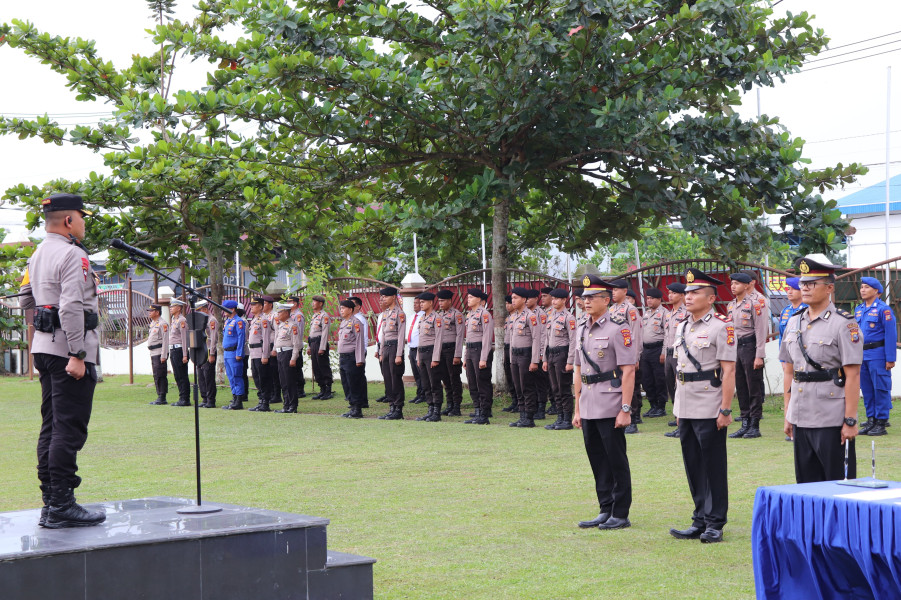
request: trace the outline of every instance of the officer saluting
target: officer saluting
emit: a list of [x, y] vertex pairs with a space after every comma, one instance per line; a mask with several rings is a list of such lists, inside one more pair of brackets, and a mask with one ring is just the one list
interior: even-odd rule
[[858, 433], [856, 417], [860, 391], [860, 368], [863, 358], [863, 340], [857, 323], [850, 313], [836, 309], [830, 298], [834, 291], [834, 272], [838, 267], [817, 253], [795, 261], [799, 271], [802, 297], [809, 307], [800, 311], [789, 320], [780, 350], [780, 359], [783, 363], [784, 380], [785, 433], [793, 438], [796, 481], [800, 483], [842, 479], [844, 475], [844, 443], [849, 440], [847, 478], [856, 478], [856, 457], [854, 439]]
[[167, 323], [161, 319], [161, 304], [149, 304], [148, 313], [151, 320], [148, 339], [148, 349], [150, 353], [153, 377], [157, 393], [157, 399], [149, 404], [156, 405], [167, 405], [168, 378], [167, 364], [169, 348], [169, 328]]
[[859, 325], [863, 338], [863, 359], [860, 382], [868, 421], [861, 426], [860, 433], [872, 436], [881, 436], [887, 433], [886, 426], [892, 406], [891, 397], [892, 378], [891, 369], [895, 366], [897, 351], [897, 336], [896, 321], [891, 307], [878, 297], [883, 293], [883, 286], [877, 279], [870, 277], [862, 277], [860, 291], [863, 302], [855, 308], [855, 318]]
[[99, 357], [98, 304], [96, 281], [85, 249], [80, 242], [85, 236], [84, 216], [92, 214], [84, 210], [82, 197], [72, 194], [56, 194], [42, 201], [47, 235], [29, 260], [22, 288], [21, 308], [34, 309], [35, 332], [31, 347], [35, 366], [39, 373], [42, 393], [42, 424], [37, 447], [39, 480], [44, 503], [39, 524], [49, 528], [58, 528], [97, 525], [105, 520], [105, 512], [87, 510], [75, 502], [74, 490], [80, 483], [76, 457], [86, 440], [97, 376], [95, 366]]
[[671, 529], [670, 534], [678, 539], [700, 539], [702, 543], [722, 542], [723, 528], [727, 521], [728, 499], [727, 460], [727, 427], [732, 421], [731, 406], [735, 385], [736, 342], [734, 329], [729, 318], [715, 312], [716, 287], [722, 283], [697, 269], [689, 267], [685, 276], [686, 305], [689, 315], [676, 329], [675, 338], [677, 369], [674, 412], [677, 418], [684, 465], [694, 506], [691, 526], [684, 530]]

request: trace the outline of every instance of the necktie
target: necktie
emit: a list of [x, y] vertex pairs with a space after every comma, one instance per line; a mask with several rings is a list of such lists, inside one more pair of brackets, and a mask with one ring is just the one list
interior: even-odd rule
[[407, 344], [411, 343], [412, 335], [416, 321], [418, 317], [418, 313], [414, 314], [414, 318], [411, 323], [408, 335]]

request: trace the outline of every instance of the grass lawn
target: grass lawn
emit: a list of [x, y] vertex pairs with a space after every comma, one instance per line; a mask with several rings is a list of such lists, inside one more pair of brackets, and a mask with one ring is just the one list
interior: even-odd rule
[[[668, 419], [646, 419], [639, 435], [627, 436], [633, 481], [632, 529], [614, 531], [578, 530], [576, 522], [597, 515], [593, 484], [579, 431], [523, 430], [506, 426], [513, 418], [496, 407], [491, 426], [463, 425], [464, 417], [443, 418], [441, 424], [411, 421], [425, 412], [425, 405], [406, 406], [407, 421], [351, 420], [338, 417], [345, 407], [342, 400], [300, 400], [301, 415], [201, 410], [204, 499], [328, 517], [329, 548], [375, 557], [375, 589], [377, 599], [444, 599], [749, 598], [754, 596], [750, 532], [753, 499], [757, 486], [794, 483], [791, 444], [783, 441], [781, 399], [768, 399], [760, 440], [729, 440], [730, 509], [724, 544], [708, 545], [670, 538], [668, 528], [689, 526], [692, 508], [677, 440], [663, 437]], [[88, 443], [78, 459], [85, 482], [78, 491], [79, 501], [87, 502], [161, 495], [194, 497], [193, 409], [148, 405], [155, 397], [149, 377], [137, 377], [134, 387], [124, 377], [108, 377], [97, 389]], [[39, 425], [39, 383], [10, 378], [0, 380], [0, 512], [39, 506], [34, 451]], [[878, 441], [880, 478], [901, 480], [901, 421]], [[862, 438], [858, 446], [860, 475], [869, 475], [869, 438]], [[383, 386], [372, 384], [367, 417], [384, 414], [387, 405], [374, 403]], [[219, 388], [219, 405], [231, 398], [227, 389]]]

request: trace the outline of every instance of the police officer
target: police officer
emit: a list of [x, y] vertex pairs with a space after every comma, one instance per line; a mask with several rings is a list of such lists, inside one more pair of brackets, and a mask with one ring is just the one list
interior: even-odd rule
[[389, 412], [379, 418], [385, 420], [403, 420], [404, 393], [403, 376], [405, 370], [404, 355], [404, 344], [406, 340], [406, 317], [404, 312], [397, 302], [398, 296], [398, 289], [390, 286], [380, 290], [380, 301], [382, 310], [379, 316], [377, 327], [377, 346], [376, 359], [379, 360], [385, 386], [387, 399], [390, 406]]
[[283, 408], [275, 411], [277, 413], [297, 413], [298, 403], [297, 365], [302, 351], [302, 331], [296, 320], [292, 318], [291, 313], [292, 307], [290, 303], [275, 303], [274, 308], [277, 318], [277, 326], [274, 344], [279, 372], [279, 380], [282, 391], [283, 403]]
[[190, 406], [190, 385], [188, 375], [188, 348], [189, 350], [187, 323], [183, 313], [185, 302], [177, 298], [173, 298], [169, 301], [171, 322], [169, 356], [179, 394], [179, 400], [172, 406]]
[[366, 382], [365, 375], [365, 345], [364, 330], [360, 320], [356, 318], [354, 311], [357, 305], [351, 300], [345, 300], [340, 303], [339, 313], [342, 320], [339, 325], [337, 350], [339, 354], [339, 362], [342, 385], [350, 404], [350, 409], [341, 416], [348, 418], [363, 418], [362, 409], [365, 403], [364, 390]]
[[518, 396], [520, 420], [510, 423], [510, 427], [534, 428], [534, 417], [539, 407], [538, 394], [538, 374], [546, 328], [541, 324], [538, 316], [526, 307], [526, 301], [533, 294], [531, 290], [521, 287], [514, 287], [511, 294], [513, 309], [511, 325], [511, 369]]
[[450, 386], [447, 390], [448, 400], [447, 409], [441, 415], [461, 416], [462, 393], [463, 343], [465, 330], [463, 314], [452, 305], [453, 292], [449, 290], [440, 290], [436, 295], [441, 321], [435, 343], [440, 347], [440, 354], [449, 375]]
[[222, 304], [226, 310], [231, 311], [223, 327], [223, 344], [225, 368], [232, 394], [232, 402], [222, 408], [226, 410], [243, 410], [243, 403], [246, 399], [246, 383], [244, 377], [244, 366], [246, 362], [244, 356], [244, 350], [246, 339], [247, 324], [244, 318], [238, 314], [239, 303], [234, 300], [226, 300]]
[[152, 372], [157, 393], [157, 399], [149, 404], [156, 405], [167, 405], [168, 380], [167, 376], [168, 372], [166, 364], [168, 359], [169, 347], [169, 326], [161, 317], [162, 306], [158, 304], [149, 304], [148, 311], [151, 322], [149, 330], [148, 347], [151, 358]]
[[270, 347], [270, 341], [274, 334], [268, 318], [263, 314], [263, 298], [258, 296], [252, 298], [250, 302], [251, 319], [248, 325], [247, 341], [251, 366], [251, 373], [257, 390], [258, 404], [249, 410], [256, 412], [271, 412], [270, 403], [273, 398], [273, 388], [275, 384], [270, 377], [270, 369], [267, 363], [271, 360], [269, 352], [263, 349]]
[[425, 313], [421, 309], [421, 302], [417, 296], [413, 300], [413, 317], [407, 330], [407, 345], [409, 349], [409, 353], [408, 357], [416, 386], [416, 396], [409, 403], [416, 404], [427, 401], [423, 392], [423, 382], [422, 378], [427, 376], [420, 371], [418, 360], [419, 334], [419, 321]]
[[268, 347], [264, 345], [263, 350], [263, 355], [266, 359], [263, 363], [264, 367], [268, 372], [268, 376], [271, 387], [271, 392], [270, 403], [274, 405], [283, 401], [279, 377], [277, 354], [274, 349], [274, 343], [275, 335], [278, 325], [278, 319], [276, 314], [273, 310], [275, 299], [270, 295], [261, 295], [256, 297], [262, 302], [262, 317], [268, 321]]
[[861, 366], [860, 385], [863, 396], [868, 421], [860, 427], [860, 434], [873, 436], [881, 436], [887, 433], [886, 426], [892, 406], [891, 397], [891, 371], [896, 361], [897, 331], [895, 317], [890, 306], [879, 298], [883, 291], [882, 283], [872, 277], [861, 277], [860, 294], [863, 302], [855, 308], [855, 318], [859, 325], [863, 338], [863, 362]]
[[685, 275], [686, 291], [685, 300], [689, 316], [676, 327], [674, 344], [678, 369], [674, 410], [678, 423], [683, 460], [694, 507], [691, 526], [683, 530], [671, 529], [669, 534], [678, 539], [700, 539], [702, 543], [722, 542], [728, 509], [727, 452], [727, 427], [732, 421], [731, 408], [735, 385], [736, 336], [730, 318], [715, 312], [716, 287], [723, 283], [697, 269], [689, 268]]
[[74, 492], [82, 480], [77, 474], [77, 453], [84, 447], [97, 377], [95, 366], [99, 358], [98, 305], [96, 280], [85, 249], [81, 242], [85, 236], [85, 216], [92, 214], [85, 210], [81, 196], [63, 193], [54, 195], [42, 201], [47, 236], [29, 259], [22, 284], [20, 306], [25, 309], [34, 309], [34, 335], [31, 346], [34, 364], [39, 373], [42, 395], [41, 407], [42, 423], [37, 446], [38, 476], [44, 504], [39, 521], [40, 527], [55, 528], [93, 526], [105, 521], [105, 512], [88, 510], [77, 504]]
[[427, 399], [429, 408], [425, 416], [417, 417], [416, 421], [437, 422], [441, 420], [441, 407], [443, 403], [442, 383], [450, 390], [450, 375], [446, 367], [446, 363], [441, 360], [441, 349], [438, 339], [443, 322], [443, 318], [434, 309], [436, 295], [431, 292], [424, 292], [419, 295], [420, 303], [424, 313], [423, 317], [419, 320], [420, 336], [420, 342], [418, 355], [419, 367], [422, 375], [423, 391]]
[[[305, 330], [305, 317], [302, 311], [301, 299], [299, 295], [292, 295], [287, 298], [292, 306], [290, 316], [297, 326], [301, 335], [301, 346], [303, 339], [303, 334]], [[303, 359], [302, 361], [303, 352], [296, 361], [296, 371], [298, 392], [297, 393], [297, 398], [305, 398], [307, 395], [305, 391], [305, 376], [303, 370]]]
[[754, 290], [754, 281], [747, 273], [739, 272], [730, 275], [732, 293], [736, 298], [728, 304], [727, 310], [731, 316], [737, 339], [736, 388], [741, 414], [742, 426], [729, 438], [757, 438], [761, 436], [759, 428], [764, 396], [763, 373], [766, 340], [770, 318], [770, 312], [765, 298]]
[[315, 295], [311, 298], [313, 313], [311, 317], [307, 352], [311, 357], [313, 376], [320, 388], [320, 392], [312, 397], [313, 399], [322, 400], [332, 399], [333, 395], [332, 391], [333, 377], [329, 356], [329, 350], [330, 316], [322, 310], [326, 300], [323, 295]]
[[574, 361], [576, 350], [576, 334], [577, 322], [573, 314], [566, 309], [566, 301], [569, 293], [564, 289], [556, 288], [547, 293], [551, 299], [553, 312], [550, 313], [547, 331], [547, 339], [543, 369], [549, 375], [551, 396], [555, 404], [556, 421], [544, 427], [548, 430], [572, 430], [573, 396], [572, 387], [573, 383]]
[[492, 415], [493, 396], [492, 371], [494, 344], [494, 319], [486, 306], [488, 295], [478, 288], [468, 289], [466, 301], [469, 312], [466, 318], [465, 329], [466, 352], [465, 362], [469, 392], [475, 408], [475, 414], [463, 423], [476, 424], [490, 424], [489, 419]]
[[854, 440], [858, 433], [857, 410], [859, 399], [861, 365], [864, 353], [861, 332], [852, 314], [835, 308], [830, 296], [834, 293], [834, 270], [840, 267], [829, 262], [825, 256], [817, 254], [798, 259], [795, 264], [799, 272], [802, 297], [809, 307], [799, 311], [789, 320], [780, 350], [780, 359], [783, 363], [785, 385], [784, 389], [785, 433], [793, 438], [795, 472], [797, 483], [835, 480], [844, 478], [844, 444], [849, 441], [847, 478], [856, 478], [856, 456]]
[[[535, 289], [529, 289], [526, 301], [526, 308], [538, 317], [539, 324], [542, 328], [542, 343], [539, 353], [539, 368], [544, 364], [547, 340], [549, 315], [547, 310], [540, 302], [542, 295], [540, 291]], [[541, 368], [533, 374], [536, 385], [537, 403], [537, 409], [534, 416], [535, 420], [542, 420], [546, 418], [547, 404], [550, 397], [550, 382], [548, 373]]]
[[[629, 283], [623, 279], [617, 279], [609, 282], [611, 286], [612, 302], [609, 308], [610, 312], [625, 319], [631, 331], [636, 348], [642, 348], [642, 333], [640, 316], [633, 303], [629, 302]], [[633, 409], [631, 422], [625, 429], [625, 434], [633, 434], [638, 433], [637, 425], [642, 423], [641, 412], [642, 401], [640, 391], [640, 377], [639, 373], [640, 365], [638, 352], [636, 352], [636, 383], [633, 387], [633, 394], [631, 400]]]
[[629, 515], [632, 499], [631, 475], [624, 430], [631, 422], [631, 401], [637, 356], [633, 334], [625, 318], [609, 312], [611, 297], [610, 284], [593, 275], [586, 275], [583, 281], [583, 301], [588, 317], [584, 325], [578, 328], [576, 338], [578, 347], [575, 357], [575, 404], [572, 425], [582, 430], [586, 452], [594, 477], [599, 513], [594, 519], [580, 522], [578, 527], [608, 530], [627, 528], [631, 526]]
[[797, 277], [786, 278], [785, 282], [786, 296], [789, 302], [783, 309], [780, 315], [779, 328], [779, 347], [781, 348], [783, 336], [789, 320], [795, 314], [803, 308], [807, 308], [807, 306], [803, 301], [800, 289], [800, 279]]
[[511, 354], [510, 350], [513, 313], [512, 295], [506, 295], [505, 298], [506, 315], [504, 327], [504, 347], [505, 351], [504, 360], [504, 364], [505, 376], [511, 401], [510, 405], [502, 409], [503, 412], [515, 412], [518, 408], [519, 402], [519, 398], [516, 386], [516, 380], [513, 378], [511, 366]]
[[[678, 325], [688, 317], [688, 312], [684, 305], [685, 284], [678, 282], [674, 282], [667, 285], [668, 297], [671, 306], [669, 312], [665, 327], [664, 345], [665, 351], [664, 369], [667, 392], [671, 402], [675, 403], [676, 375], [677, 367], [674, 344], [675, 338], [675, 331]], [[668, 426], [677, 428], [664, 434], [665, 437], [678, 438], [679, 434], [676, 419], [667, 424]]]
[[206, 300], [200, 300], [195, 303], [195, 309], [207, 315], [207, 322], [205, 330], [207, 350], [206, 355], [198, 366], [198, 385], [203, 402], [199, 407], [208, 408], [215, 408], [217, 391], [215, 377], [215, 366], [217, 358], [217, 349], [219, 329], [218, 321], [212, 313], [211, 306]]
[[664, 361], [665, 353], [663, 349], [665, 334], [665, 326], [668, 316], [668, 311], [662, 305], [662, 292], [655, 288], [645, 289], [647, 307], [642, 318], [642, 327], [643, 343], [640, 361], [640, 368], [641, 382], [650, 406], [649, 411], [643, 415], [650, 418], [663, 417], [667, 414], [666, 410], [667, 394], [665, 384]]
[[[369, 323], [366, 315], [363, 311], [363, 304], [362, 299], [356, 296], [352, 296], [347, 298], [354, 303], [354, 307], [353, 316], [358, 320], [361, 325], [361, 330], [363, 338], [364, 356], [364, 360], [367, 353], [370, 338], [369, 333]], [[369, 408], [368, 395], [368, 383], [365, 377], [365, 369], [363, 369], [362, 392], [362, 401], [361, 408]]]

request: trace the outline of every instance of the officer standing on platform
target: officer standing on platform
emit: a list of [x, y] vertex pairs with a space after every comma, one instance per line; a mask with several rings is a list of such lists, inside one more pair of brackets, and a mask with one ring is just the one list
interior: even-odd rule
[[[800, 483], [856, 478], [856, 456], [854, 439], [858, 434], [857, 420], [860, 386], [860, 374], [864, 351], [859, 327], [852, 314], [835, 308], [831, 300], [835, 288], [834, 270], [840, 267], [829, 262], [824, 255], [817, 254], [798, 259], [795, 264], [799, 272], [802, 297], [809, 307], [800, 311], [789, 320], [780, 350], [780, 359], [783, 363], [785, 385], [784, 389], [785, 431], [793, 440], [796, 481]], [[847, 458], [847, 474], [845, 468], [845, 442], [849, 442]]]
[[860, 294], [863, 302], [855, 308], [855, 317], [863, 337], [863, 361], [861, 366], [860, 385], [863, 396], [868, 421], [861, 426], [860, 434], [872, 436], [881, 436], [887, 433], [886, 426], [892, 406], [891, 397], [892, 378], [891, 371], [895, 364], [897, 355], [897, 330], [896, 319], [890, 306], [878, 297], [884, 292], [881, 282], [871, 277], [861, 277]]
[[[609, 310], [612, 314], [618, 315], [626, 320], [632, 332], [632, 339], [637, 349], [643, 345], [641, 326], [641, 320], [638, 312], [634, 305], [628, 301], [629, 286], [628, 282], [622, 279], [618, 279], [609, 282], [611, 286], [612, 300]], [[633, 434], [638, 433], [637, 425], [642, 423], [641, 412], [642, 403], [640, 394], [639, 375], [640, 364], [638, 359], [640, 353], [636, 352], [636, 382], [633, 388], [633, 394], [631, 400], [633, 409], [631, 422], [625, 429], [625, 434]]]
[[47, 235], [30, 258], [22, 284], [20, 306], [24, 309], [34, 309], [34, 335], [31, 346], [34, 364], [39, 373], [42, 396], [41, 409], [42, 423], [37, 446], [38, 474], [43, 501], [39, 525], [51, 529], [97, 525], [106, 519], [105, 512], [88, 510], [77, 504], [74, 492], [82, 480], [77, 474], [77, 454], [83, 447], [86, 440], [97, 376], [96, 369], [99, 353], [97, 282], [85, 248], [81, 243], [85, 236], [85, 212], [82, 197], [72, 194], [56, 194], [42, 201]]
[[339, 362], [342, 385], [350, 404], [350, 409], [341, 416], [348, 418], [363, 418], [362, 410], [365, 400], [363, 389], [366, 383], [365, 374], [365, 340], [363, 327], [354, 314], [356, 304], [351, 300], [345, 300], [340, 303], [339, 313], [342, 320], [339, 326], [337, 351], [339, 355]]
[[[674, 347], [675, 331], [678, 325], [687, 318], [689, 314], [684, 304], [685, 284], [678, 282], [667, 284], [668, 296], [671, 306], [669, 310], [665, 330], [664, 344], [665, 350], [664, 370], [667, 393], [671, 402], [675, 403], [676, 377], [677, 366]], [[679, 438], [677, 423], [675, 419], [667, 424], [668, 426], [677, 428], [672, 431], [665, 433], [664, 437]]]
[[171, 324], [169, 355], [173, 372], [179, 395], [179, 400], [172, 406], [190, 406], [190, 385], [188, 375], [188, 337], [187, 322], [183, 314], [185, 303], [180, 299], [172, 298], [169, 304], [170, 308]]
[[424, 313], [419, 321], [420, 337], [420, 344], [418, 350], [418, 361], [422, 379], [423, 391], [429, 406], [427, 414], [416, 419], [417, 421], [436, 422], [441, 421], [441, 408], [443, 401], [442, 383], [450, 390], [450, 378], [445, 362], [441, 360], [441, 349], [437, 342], [439, 333], [443, 320], [434, 309], [435, 294], [430, 292], [424, 292], [419, 295], [420, 303]]
[[407, 345], [409, 349], [409, 354], [408, 356], [416, 386], [416, 396], [409, 402], [412, 404], [427, 402], [423, 392], [422, 378], [428, 376], [420, 371], [418, 360], [419, 336], [419, 321], [425, 313], [421, 309], [421, 302], [418, 296], [413, 299], [413, 308], [414, 314], [407, 331]]
[[252, 317], [249, 323], [247, 339], [249, 352], [249, 359], [251, 363], [251, 373], [257, 390], [258, 404], [249, 410], [256, 412], [270, 412], [270, 402], [273, 397], [273, 387], [276, 383], [271, 380], [269, 367], [270, 353], [264, 349], [270, 347], [270, 340], [273, 335], [268, 318], [262, 314], [263, 301], [261, 297], [253, 297], [250, 302], [250, 309]]
[[322, 310], [326, 300], [324, 296], [314, 295], [312, 299], [313, 314], [311, 318], [307, 352], [311, 357], [313, 376], [320, 388], [320, 392], [312, 397], [317, 400], [326, 400], [332, 398], [333, 375], [329, 357], [329, 338], [331, 318]]
[[521, 287], [514, 287], [511, 296], [513, 308], [511, 327], [511, 370], [519, 397], [519, 420], [511, 423], [510, 427], [534, 428], [534, 416], [538, 409], [538, 376], [546, 328], [540, 323], [538, 315], [526, 308], [526, 299], [531, 296], [531, 290]]
[[763, 370], [766, 353], [765, 347], [770, 317], [770, 312], [764, 297], [755, 292], [753, 280], [747, 273], [731, 273], [731, 290], [736, 299], [729, 303], [727, 310], [731, 316], [737, 339], [736, 388], [741, 414], [742, 426], [729, 438], [757, 438], [761, 436], [759, 428], [764, 398]]
[[567, 290], [558, 288], [548, 292], [552, 302], [553, 313], [551, 313], [547, 331], [547, 339], [543, 369], [549, 376], [551, 392], [551, 397], [555, 403], [557, 418], [555, 422], [544, 426], [546, 430], [572, 430], [573, 398], [573, 377], [576, 348], [576, 318], [566, 308]]
[[463, 387], [461, 377], [463, 366], [463, 343], [465, 328], [463, 316], [461, 312], [452, 306], [453, 291], [449, 290], [440, 290], [436, 295], [439, 307], [438, 313], [442, 321], [439, 327], [436, 345], [440, 346], [441, 359], [446, 364], [446, 368], [449, 375], [450, 386], [447, 390], [448, 400], [448, 405], [441, 415], [461, 416], [462, 392]]
[[[291, 318], [297, 325], [301, 335], [301, 346], [305, 329], [305, 318], [302, 311], [301, 300], [300, 295], [292, 295], [287, 298], [292, 303]], [[296, 361], [296, 371], [298, 392], [297, 395], [298, 398], [305, 398], [307, 395], [305, 391], [305, 376], [303, 372], [303, 362], [302, 360], [303, 352]]]
[[226, 300], [222, 304], [225, 309], [231, 312], [223, 327], [223, 344], [225, 368], [232, 394], [232, 402], [222, 408], [226, 410], [242, 410], [247, 391], [246, 390], [244, 375], [244, 350], [246, 339], [247, 324], [243, 317], [238, 315], [238, 302], [231, 300]]
[[515, 412], [518, 408], [519, 402], [519, 398], [515, 380], [512, 375], [510, 346], [512, 337], [513, 307], [511, 295], [505, 295], [505, 301], [506, 311], [507, 315], [505, 319], [504, 330], [504, 347], [505, 351], [504, 360], [504, 367], [506, 380], [508, 389], [511, 399], [511, 404], [501, 410], [504, 412]]
[[463, 422], [470, 424], [490, 424], [489, 419], [492, 415], [493, 396], [492, 371], [494, 344], [494, 321], [490, 311], [486, 307], [488, 295], [478, 288], [474, 288], [467, 291], [466, 301], [469, 312], [466, 318], [465, 329], [466, 352], [465, 363], [469, 390], [475, 409], [474, 417]]
[[379, 418], [385, 420], [403, 420], [403, 408], [405, 400], [405, 393], [403, 381], [403, 375], [405, 370], [404, 355], [404, 344], [406, 340], [406, 317], [404, 312], [397, 302], [398, 290], [393, 287], [387, 287], [380, 290], [380, 298], [382, 309], [378, 319], [377, 332], [377, 348], [376, 357], [379, 361], [385, 385], [387, 399], [390, 407], [389, 412]]
[[582, 430], [585, 448], [594, 477], [599, 513], [594, 519], [580, 522], [578, 527], [605, 530], [628, 528], [631, 524], [628, 518], [632, 500], [631, 475], [624, 430], [631, 422], [631, 399], [637, 359], [632, 331], [623, 317], [609, 312], [611, 298], [610, 285], [594, 275], [586, 275], [583, 281], [583, 299], [588, 318], [577, 330], [576, 341], [578, 348], [575, 357], [575, 404], [572, 425]]
[[149, 329], [148, 348], [151, 358], [152, 372], [157, 393], [157, 399], [149, 404], [156, 405], [167, 405], [168, 377], [167, 364], [169, 348], [169, 328], [167, 323], [161, 319], [161, 304], [149, 304], [148, 309], [151, 324]]
[[678, 368], [674, 412], [677, 418], [684, 465], [694, 506], [691, 526], [685, 530], [671, 529], [669, 534], [678, 539], [700, 539], [702, 543], [721, 543], [728, 510], [727, 428], [732, 421], [731, 408], [735, 385], [736, 337], [730, 318], [715, 312], [716, 288], [723, 283], [697, 269], [689, 268], [685, 274], [686, 307], [690, 315], [676, 327], [675, 345]]
[[198, 385], [203, 402], [199, 407], [208, 408], [215, 408], [217, 391], [215, 377], [215, 368], [217, 357], [217, 349], [219, 330], [218, 320], [213, 316], [210, 304], [205, 300], [200, 300], [195, 303], [195, 309], [207, 315], [207, 324], [205, 328], [207, 352], [201, 363], [197, 365], [198, 373]]
[[663, 349], [665, 334], [664, 328], [669, 315], [667, 310], [661, 305], [663, 293], [655, 288], [645, 290], [647, 308], [642, 318], [642, 324], [643, 344], [640, 361], [640, 371], [642, 385], [650, 406], [649, 411], [643, 415], [649, 418], [663, 417], [667, 414], [666, 410], [667, 394], [665, 383], [664, 361], [665, 353]]
[[276, 353], [279, 372], [279, 380], [282, 391], [283, 403], [283, 408], [275, 411], [277, 413], [296, 413], [298, 407], [297, 365], [302, 352], [302, 331], [296, 320], [292, 318], [291, 313], [292, 306], [288, 303], [276, 303], [274, 307], [278, 324], [274, 341], [274, 349]]

